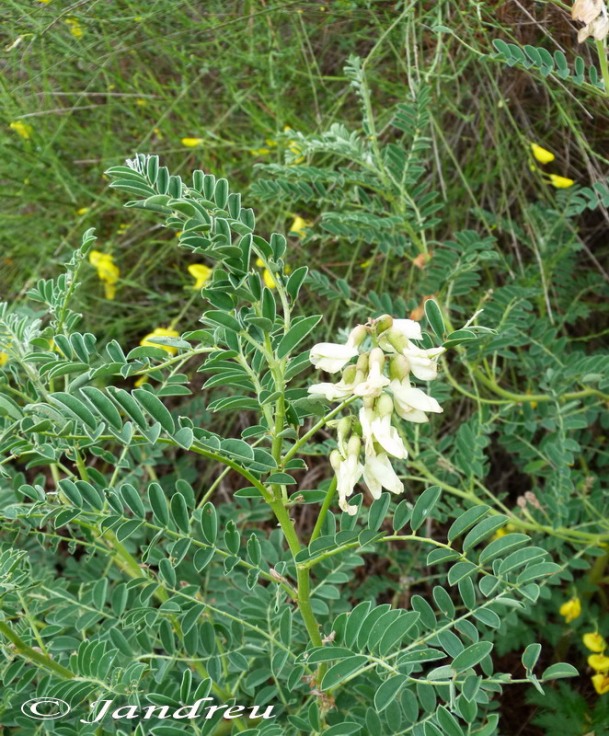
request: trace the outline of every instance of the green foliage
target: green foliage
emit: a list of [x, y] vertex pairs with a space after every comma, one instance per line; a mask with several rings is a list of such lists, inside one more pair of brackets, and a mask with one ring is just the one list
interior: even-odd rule
[[[0, 213], [9, 247], [2, 274], [3, 294], [23, 294], [0, 305], [0, 640], [2, 650], [0, 724], [11, 732], [196, 734], [411, 733], [417, 736], [490, 736], [510, 730], [508, 685], [527, 689], [535, 724], [550, 734], [600, 732], [607, 718], [605, 700], [591, 689], [581, 634], [596, 629], [608, 636], [605, 594], [609, 508], [605, 489], [609, 354], [606, 350], [607, 283], [601, 225], [609, 207], [601, 132], [606, 118], [604, 85], [586, 58], [553, 49], [555, 27], [544, 17], [548, 50], [527, 44], [497, 9], [442, 2], [387, 9], [353, 1], [286, 9], [166, 7], [154, 0], [141, 23], [134, 4], [72, 8], [87, 31], [81, 43], [52, 4], [31, 10], [9, 3], [14, 46], [6, 61], [15, 89], [0, 92], [10, 117], [35, 122], [30, 139], [0, 131], [8, 203], [28, 191], [29, 205]], [[410, 457], [395, 464], [405, 495], [355, 496], [356, 516], [337, 513], [329, 454], [339, 446], [328, 431], [342, 410], [308, 394], [305, 374], [312, 342], [344, 339], [347, 327], [387, 314], [402, 319], [412, 313], [423, 325], [422, 348], [448, 348], [430, 393], [445, 409], [428, 423], [395, 423]], [[215, 703], [272, 706], [278, 718], [106, 720], [97, 728], [80, 722], [95, 700], [173, 708], [210, 696]], [[63, 249], [94, 221], [101, 246], [121, 264], [117, 301], [102, 300], [91, 264], [92, 229], [66, 258]], [[556, 169], [579, 182], [555, 193], [544, 170], [529, 172], [527, 156], [533, 138], [557, 153]], [[19, 709], [31, 697], [61, 698], [73, 708], [72, 717], [42, 724]], [[185, 264], [196, 261], [214, 269], [203, 289], [184, 294]], [[123, 233], [113, 191], [100, 193], [99, 174], [107, 165], [112, 189], [127, 195], [130, 228]], [[138, 155], [124, 167], [114, 165], [137, 139], [164, 157]], [[142, 335], [162, 323], [180, 332], [136, 347]], [[566, 622], [558, 609], [574, 596], [581, 600], [581, 616]], [[60, 109], [63, 95], [86, 89], [87, 104]], [[283, 234], [296, 213], [311, 220], [304, 232]], [[184, 150], [180, 138], [202, 135], [198, 150]], [[214, 173], [181, 174], [202, 159]], [[202, 39], [214, 73], [198, 64]], [[521, 96], [513, 80], [527, 80], [534, 93]], [[519, 43], [488, 42], [489, 30]], [[76, 208], [91, 204], [70, 230]]]

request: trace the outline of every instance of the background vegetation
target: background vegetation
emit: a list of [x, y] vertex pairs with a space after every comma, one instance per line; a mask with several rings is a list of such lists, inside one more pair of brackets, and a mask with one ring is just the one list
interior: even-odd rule
[[[580, 634], [596, 627], [609, 636], [605, 542], [607, 499], [602, 483], [607, 471], [608, 251], [609, 97], [589, 74], [577, 81], [576, 58], [600, 71], [595, 44], [578, 45], [568, 3], [552, 2], [445, 0], [402, 2], [242, 2], [5, 0], [0, 81], [0, 298], [19, 303], [38, 279], [57, 276], [88, 228], [96, 228], [97, 248], [111, 254], [120, 270], [115, 299], [108, 300], [94, 267], [80, 269], [85, 282], [71, 306], [84, 315], [79, 330], [133, 348], [157, 326], [194, 329], [202, 309], [193, 298], [188, 265], [200, 260], [177, 248], [175, 233], [148, 212], [127, 209], [102, 172], [138, 151], [158, 154], [170, 171], [188, 176], [195, 167], [225, 178], [257, 212], [258, 232], [286, 232], [290, 269], [306, 265], [312, 270], [303, 291], [302, 313], [324, 313], [317, 341], [334, 338], [338, 328], [385, 312], [421, 319], [424, 297], [435, 295], [456, 327], [484, 307], [481, 324], [501, 330], [497, 339], [468, 347], [466, 368], [451, 363], [437, 396], [454, 396], [436, 436], [420, 458], [447, 486], [482, 494], [534, 524], [539, 540], [560, 562], [573, 561], [572, 578], [544, 591], [541, 601], [498, 642], [500, 670], [517, 672], [523, 647], [542, 636], [546, 666], [561, 658], [576, 665], [583, 675], [541, 695], [532, 688], [510, 688], [500, 702], [504, 734], [602, 734], [609, 720], [606, 698], [593, 689]], [[353, 572], [352, 598], [406, 605], [413, 593], [430, 596], [433, 574], [421, 578], [418, 554], [396, 548]], [[379, 170], [354, 148], [324, 136], [336, 124], [358, 133], [374, 159], [374, 140], [385, 146], [405, 139], [414, 161], [411, 209], [390, 189], [369, 184]], [[572, 75], [564, 77], [526, 57], [524, 64], [493, 46], [494, 39], [563, 53]], [[180, 459], [155, 469], [162, 479], [185, 478], [199, 499], [217, 474], [209, 464], [191, 465]], [[306, 481], [312, 488], [328, 471], [324, 447], [314, 446]], [[245, 412], [215, 418], [224, 434], [237, 436], [251, 419]], [[575, 595], [585, 609], [577, 621], [566, 623], [559, 606]], [[532, 158], [532, 141], [555, 153], [554, 161], [544, 165]], [[219, 486], [218, 502], [229, 502], [236, 481], [229, 474]], [[304, 506], [297, 522], [305, 530], [316, 523], [311, 506]], [[397, 130], [391, 123], [400, 104], [408, 104], [407, 121]], [[369, 198], [354, 202], [349, 187], [370, 185]], [[195, 392], [188, 412], [204, 416], [205, 404]], [[553, 187], [550, 173], [574, 180], [573, 187]], [[422, 472], [415, 472], [409, 494], [414, 498]]]

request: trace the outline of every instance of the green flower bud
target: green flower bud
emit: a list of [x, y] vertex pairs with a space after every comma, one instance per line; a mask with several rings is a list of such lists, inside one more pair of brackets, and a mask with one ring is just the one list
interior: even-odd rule
[[385, 314], [378, 318], [375, 322], [376, 330], [376, 334], [379, 335], [389, 329], [393, 326], [393, 317], [387, 314]]

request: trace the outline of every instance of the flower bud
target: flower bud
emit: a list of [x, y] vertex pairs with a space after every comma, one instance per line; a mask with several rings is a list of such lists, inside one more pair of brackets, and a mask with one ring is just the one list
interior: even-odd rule
[[409, 365], [407, 359], [401, 355], [396, 355], [391, 358], [389, 372], [392, 380], [402, 380], [408, 376], [409, 372]]
[[351, 429], [352, 420], [351, 415], [341, 418], [337, 425], [337, 439], [339, 450], [345, 458], [347, 454], [347, 445], [348, 439]]
[[356, 368], [357, 372], [361, 372], [365, 374], [369, 373], [368, 372], [369, 358], [369, 353], [362, 353], [359, 357], [356, 364]]
[[342, 382], [346, 385], [352, 385], [354, 382], [356, 377], [357, 369], [355, 365], [350, 365], [342, 372]]
[[369, 371], [377, 375], [381, 373], [384, 365], [385, 359], [384, 352], [378, 347], [371, 350], [369, 354]]
[[356, 435], [352, 435], [348, 442], [347, 449], [347, 455], [349, 456], [358, 457], [361, 449], [361, 442], [360, 438]]
[[366, 337], [368, 331], [364, 325], [357, 325], [350, 333], [346, 344], [350, 347], [359, 347]]
[[393, 326], [393, 317], [387, 314], [380, 316], [376, 321], [376, 334], [379, 335], [389, 329]]
[[337, 473], [343, 460], [342, 456], [338, 450], [332, 450], [329, 457], [331, 465], [334, 471]]
[[394, 405], [393, 401], [389, 395], [384, 392], [377, 400], [375, 408], [376, 412], [379, 416], [385, 416], [392, 413]]

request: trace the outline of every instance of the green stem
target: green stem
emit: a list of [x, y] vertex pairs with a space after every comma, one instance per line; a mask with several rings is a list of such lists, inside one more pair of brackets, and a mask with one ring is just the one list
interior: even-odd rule
[[[297, 574], [297, 604], [313, 646], [321, 646], [322, 642], [318, 624], [313, 611], [310, 598], [310, 586], [309, 569], [296, 564]], [[295, 558], [302, 548], [289, 514], [282, 501], [278, 499], [269, 503], [281, 527], [293, 557]]]
[[52, 672], [63, 679], [72, 679], [76, 676], [73, 672], [56, 662], [51, 658], [34, 649], [29, 646], [4, 622], [0, 622], [0, 631], [16, 648], [18, 652], [26, 658]]
[[337, 479], [335, 475], [333, 477], [325, 497], [317, 520], [310, 538], [309, 543], [310, 544], [318, 537], [321, 532], [325, 518], [332, 502], [337, 486]]
[[607, 57], [606, 41], [595, 40], [595, 42], [598, 54], [599, 62], [604, 83], [605, 93], [609, 97], [609, 65]]

